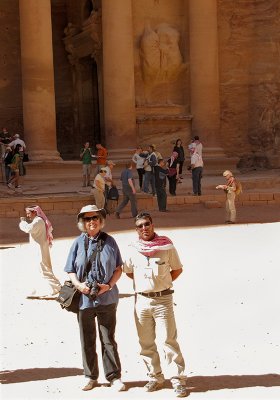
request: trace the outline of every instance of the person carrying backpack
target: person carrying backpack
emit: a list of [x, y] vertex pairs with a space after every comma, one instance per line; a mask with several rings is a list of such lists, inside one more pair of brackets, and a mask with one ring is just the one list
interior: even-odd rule
[[154, 196], [156, 192], [155, 185], [155, 173], [154, 168], [157, 164], [157, 158], [155, 154], [155, 150], [153, 145], [148, 146], [148, 153], [145, 159], [144, 164], [144, 168], [145, 172], [143, 186], [143, 192], [148, 193], [149, 193], [149, 187], [151, 184], [152, 194]]
[[236, 221], [236, 212], [235, 201], [236, 195], [238, 195], [242, 191], [240, 182], [237, 181], [233, 175], [231, 171], [227, 170], [223, 172], [223, 175], [226, 179], [226, 184], [216, 186], [216, 189], [222, 189], [225, 191], [226, 195], [226, 218], [225, 223], [230, 224], [234, 224]]

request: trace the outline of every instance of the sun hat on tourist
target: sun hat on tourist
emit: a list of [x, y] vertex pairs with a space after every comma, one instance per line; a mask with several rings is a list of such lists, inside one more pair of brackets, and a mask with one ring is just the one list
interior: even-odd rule
[[83, 207], [82, 208], [79, 213], [77, 217], [78, 220], [83, 217], [85, 213], [94, 212], [100, 212], [104, 219], [106, 216], [106, 212], [104, 208], [99, 209], [96, 205], [87, 205]]
[[232, 172], [228, 170], [225, 170], [223, 173], [223, 175], [224, 177], [229, 176], [233, 176]]

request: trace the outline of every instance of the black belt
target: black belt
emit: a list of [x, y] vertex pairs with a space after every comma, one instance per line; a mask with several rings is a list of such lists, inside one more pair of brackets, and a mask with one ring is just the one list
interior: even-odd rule
[[174, 290], [168, 289], [165, 290], [157, 292], [140, 292], [136, 293], [146, 297], [152, 298], [159, 297], [167, 295], [174, 293]]

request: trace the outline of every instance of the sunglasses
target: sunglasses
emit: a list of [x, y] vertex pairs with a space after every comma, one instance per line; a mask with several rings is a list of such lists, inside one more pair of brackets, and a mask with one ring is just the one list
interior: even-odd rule
[[100, 170], [101, 173], [107, 173], [107, 171], [105, 170]]
[[138, 229], [142, 229], [143, 227], [147, 227], [151, 226], [151, 222], [147, 221], [148, 222], [145, 222], [141, 224], [136, 225], [137, 230]]
[[99, 216], [95, 215], [96, 216], [84, 217], [83, 220], [87, 222], [91, 221], [95, 221], [99, 219]]

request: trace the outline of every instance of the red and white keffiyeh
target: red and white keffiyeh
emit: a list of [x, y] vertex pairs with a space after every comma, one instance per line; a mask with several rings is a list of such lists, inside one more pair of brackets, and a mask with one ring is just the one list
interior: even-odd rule
[[44, 220], [46, 228], [46, 234], [49, 246], [51, 247], [52, 246], [53, 238], [53, 233], [52, 235], [53, 228], [51, 223], [45, 214], [39, 206], [36, 206], [32, 207], [28, 207], [27, 209], [31, 211], [35, 211], [38, 217], [42, 218]]
[[153, 240], [147, 241], [140, 239], [136, 242], [132, 243], [132, 246], [136, 248], [138, 252], [142, 254], [147, 257], [152, 257], [157, 251], [168, 250], [172, 249], [174, 247], [172, 242], [168, 237], [164, 236], [160, 236], [155, 233]]

